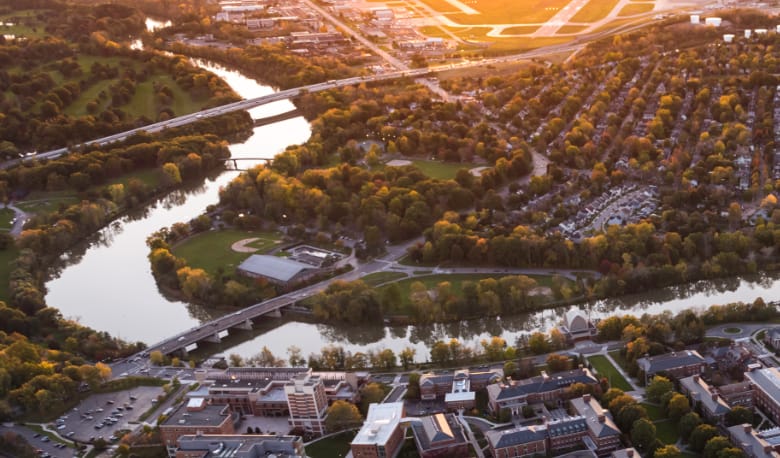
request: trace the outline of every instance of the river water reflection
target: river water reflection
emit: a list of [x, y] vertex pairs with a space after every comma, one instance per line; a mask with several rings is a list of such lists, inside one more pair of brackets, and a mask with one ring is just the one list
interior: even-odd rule
[[[172, 193], [136, 214], [126, 216], [102, 231], [92, 239], [63, 256], [63, 267], [53, 269], [46, 299], [48, 304], [61, 310], [64, 316], [78, 319], [81, 323], [131, 341], [141, 341], [151, 344], [189, 328], [220, 313], [195, 305], [167, 298], [156, 287], [147, 258], [146, 237], [159, 228], [190, 219], [218, 200], [218, 190], [235, 176], [235, 172], [226, 171], [209, 178], [201, 185]], [[476, 347], [481, 339], [500, 334], [511, 344], [521, 335], [538, 330], [547, 330], [560, 321], [568, 307], [548, 310], [532, 314], [423, 326], [384, 326], [380, 324], [363, 326], [325, 325], [287, 319], [269, 319], [257, 326], [254, 332], [240, 333], [225, 340], [221, 346], [207, 347], [206, 352], [236, 353], [245, 357], [258, 353], [266, 345], [279, 357], [285, 356], [288, 346], [297, 345], [306, 356], [333, 342], [350, 351], [389, 348], [397, 352], [407, 346], [415, 347], [419, 361], [428, 359], [428, 346], [435, 340], [457, 338], [467, 345]], [[751, 301], [758, 297], [773, 301], [780, 286], [780, 276], [770, 275], [700, 282], [617, 299], [604, 300], [580, 305], [594, 318], [619, 313], [657, 313], [738, 301]], [[229, 146], [233, 157], [270, 158], [289, 145], [302, 143], [310, 137], [310, 125], [301, 117], [257, 128], [247, 141]], [[271, 93], [273, 89], [233, 71], [203, 61], [192, 61], [222, 76], [241, 97], [255, 97]], [[294, 108], [288, 100], [253, 109], [250, 113], [254, 119], [286, 112]]]

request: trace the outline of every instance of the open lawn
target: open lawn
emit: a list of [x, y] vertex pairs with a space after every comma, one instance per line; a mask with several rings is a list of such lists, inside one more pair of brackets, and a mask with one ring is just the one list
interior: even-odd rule
[[13, 210], [6, 208], [2, 208], [0, 211], [0, 230], [9, 231], [13, 225], [12, 220], [14, 219], [15, 213]]
[[654, 422], [661, 420], [665, 418], [663, 411], [661, 407], [657, 405], [648, 403], [646, 402], [640, 403], [645, 409], [647, 413], [650, 420]]
[[350, 444], [356, 433], [352, 431], [347, 431], [341, 434], [323, 439], [305, 446], [305, 453], [311, 458], [336, 458], [346, 456], [350, 449]]
[[510, 0], [478, 0], [464, 3], [469, 7], [479, 12], [481, 14], [465, 14], [444, 0], [421, 0], [444, 13], [458, 12], [455, 14], [446, 14], [450, 19], [461, 24], [542, 23], [553, 17], [562, 8], [568, 4], [571, 0], [530, 0], [521, 2]]
[[515, 27], [508, 27], [503, 30], [502, 34], [507, 35], [516, 35], [531, 34], [539, 28], [536, 26], [517, 26]]
[[587, 26], [565, 25], [558, 29], [556, 33], [559, 34], [575, 34], [583, 32], [587, 27]]
[[74, 192], [45, 192], [41, 191], [31, 193], [22, 200], [16, 202], [13, 204], [27, 213], [40, 214], [48, 214], [57, 211], [62, 207], [67, 207], [79, 201]]
[[395, 280], [397, 280], [408, 277], [405, 273], [399, 272], [376, 272], [360, 278], [369, 286], [375, 286]]
[[452, 163], [435, 161], [411, 160], [412, 164], [421, 170], [426, 175], [435, 179], [445, 180], [454, 178], [458, 170], [462, 168], [471, 168], [471, 164]]
[[240, 253], [232, 250], [231, 245], [237, 241], [249, 238], [260, 238], [261, 245], [266, 249], [256, 252], [260, 254], [275, 246], [280, 237], [278, 234], [232, 230], [223, 230], [221, 231], [208, 231], [189, 238], [174, 247], [172, 252], [177, 256], [187, 260], [187, 265], [193, 268], [201, 268], [213, 275], [221, 268], [228, 274], [232, 273], [240, 263], [251, 255], [251, 253]]
[[605, 377], [610, 381], [610, 386], [625, 391], [630, 391], [633, 389], [626, 379], [622, 376], [607, 358], [602, 355], [595, 355], [587, 358], [588, 360], [601, 377]]
[[[411, 304], [409, 298], [412, 284], [418, 281], [423, 283], [428, 290], [434, 289], [440, 282], [451, 282], [451, 290], [454, 295], [458, 297], [462, 297], [462, 282], [469, 281], [477, 282], [482, 279], [491, 278], [499, 279], [510, 274], [437, 274], [401, 280], [397, 283], [400, 287], [403, 304], [399, 304], [399, 313], [407, 313], [408, 309]], [[538, 286], [549, 287], [551, 283], [551, 277], [547, 276], [539, 276], [527, 275], [537, 281]]]
[[44, 29], [43, 24], [37, 19], [36, 15], [44, 10], [24, 10], [22, 11], [15, 11], [11, 13], [0, 15], [0, 34], [7, 35], [14, 35], [18, 37], [40, 38], [48, 35]]
[[590, 0], [587, 4], [578, 11], [569, 21], [575, 23], [582, 22], [595, 22], [604, 18], [614, 9], [618, 2], [618, 0]]
[[628, 371], [628, 366], [627, 362], [623, 356], [621, 354], [619, 350], [613, 350], [615, 351], [610, 351], [609, 354], [612, 358], [624, 371]]
[[654, 3], [633, 3], [623, 7], [617, 16], [630, 16], [652, 12], [654, 8]]
[[154, 189], [159, 185], [161, 177], [161, 171], [157, 168], [152, 169], [144, 169], [129, 173], [121, 176], [109, 181], [107, 184], [100, 186], [101, 188], [113, 184], [122, 184], [126, 187], [131, 179], [135, 178]]
[[664, 421], [656, 422], [654, 424], [656, 427], [656, 435], [658, 439], [665, 444], [675, 444], [679, 439], [679, 432], [676, 423], [669, 420]]

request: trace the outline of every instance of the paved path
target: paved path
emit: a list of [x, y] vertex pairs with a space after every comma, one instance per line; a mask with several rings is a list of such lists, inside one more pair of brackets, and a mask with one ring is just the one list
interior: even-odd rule
[[631, 386], [634, 392], [638, 394], [642, 397], [644, 397], [645, 389], [637, 385], [634, 381], [622, 368], [612, 357], [608, 352], [606, 346], [605, 346], [602, 353], [610, 362], [616, 369], [626, 380]]
[[15, 215], [15, 219], [13, 224], [9, 232], [11, 236], [17, 237], [21, 234], [24, 225], [31, 216], [25, 212], [12, 204], [7, 204], [6, 207], [14, 211]]
[[467, 435], [468, 438], [472, 445], [472, 446], [476, 453], [478, 458], [485, 458], [483, 452], [472, 431], [470, 426], [466, 420], [463, 415], [463, 409], [458, 410], [458, 419]]

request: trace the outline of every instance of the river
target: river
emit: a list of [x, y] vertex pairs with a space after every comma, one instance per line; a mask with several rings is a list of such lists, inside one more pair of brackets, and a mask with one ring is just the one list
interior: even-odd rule
[[[236, 172], [224, 171], [206, 180], [202, 185], [170, 194], [138, 213], [123, 218], [102, 231], [92, 239], [63, 256], [63, 267], [53, 270], [51, 279], [47, 284], [46, 303], [61, 310], [63, 316], [76, 319], [83, 324], [130, 341], [140, 341], [151, 344], [192, 327], [219, 314], [213, 310], [165, 297], [157, 288], [146, 257], [148, 250], [144, 242], [148, 235], [162, 227], [188, 220], [218, 201], [218, 190], [236, 176]], [[456, 338], [466, 345], [476, 347], [481, 339], [500, 334], [511, 344], [521, 335], [538, 330], [548, 330], [560, 321], [568, 307], [548, 310], [537, 313], [425, 326], [352, 326], [315, 324], [299, 320], [270, 318], [257, 326], [256, 330], [228, 338], [219, 346], [208, 346], [204, 353], [235, 353], [245, 357], [255, 355], [265, 345], [278, 357], [285, 357], [287, 348], [295, 344], [306, 356], [329, 344], [337, 344], [352, 352], [388, 348], [397, 352], [408, 346], [416, 349], [418, 361], [428, 359], [428, 347], [434, 340]], [[751, 301], [758, 297], [774, 299], [780, 286], [780, 276], [773, 275], [700, 282], [652, 291], [648, 293], [580, 305], [594, 318], [619, 313], [657, 313], [739, 301]], [[256, 128], [252, 136], [243, 143], [229, 145], [233, 157], [270, 158], [289, 145], [305, 142], [311, 134], [310, 126], [301, 116], [292, 119]], [[273, 89], [241, 74], [203, 61], [192, 61], [224, 78], [241, 97], [250, 98], [272, 93]], [[253, 109], [250, 114], [255, 119], [289, 111], [294, 107], [289, 101], [281, 101]], [[161, 24], [152, 20], [150, 29]]]

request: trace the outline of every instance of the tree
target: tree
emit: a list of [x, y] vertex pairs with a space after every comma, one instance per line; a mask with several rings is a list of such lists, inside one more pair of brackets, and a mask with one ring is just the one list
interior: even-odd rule
[[239, 355], [234, 353], [229, 355], [229, 363], [230, 367], [240, 367], [244, 365], [243, 358]]
[[632, 396], [627, 394], [623, 394], [613, 398], [608, 404], [608, 408], [614, 417], [616, 417], [618, 413], [628, 405], [632, 405], [637, 403], [636, 399]]
[[362, 424], [363, 418], [358, 409], [354, 404], [341, 400], [337, 400], [328, 408], [327, 415], [325, 422], [326, 429], [330, 432], [339, 431], [345, 429], [357, 427]]
[[656, 427], [650, 420], [643, 418], [636, 421], [631, 428], [631, 440], [637, 450], [644, 454], [644, 453], [651, 453], [656, 442]]
[[176, 164], [168, 162], [162, 166], [163, 178], [163, 184], [167, 186], [173, 186], [181, 184], [182, 180], [180, 172], [178, 167]]
[[369, 383], [361, 390], [361, 405], [360, 410], [363, 415], [367, 414], [369, 405], [372, 403], [379, 403], [385, 398], [385, 391], [380, 383]]
[[537, 355], [542, 354], [549, 352], [550, 348], [545, 334], [540, 332], [535, 332], [529, 337], [528, 341], [528, 345], [529, 349], [532, 353]]
[[647, 418], [647, 414], [645, 408], [641, 405], [637, 403], [629, 404], [622, 407], [615, 418], [615, 421], [620, 430], [626, 432], [630, 430], [636, 421], [643, 418]]
[[300, 367], [306, 365], [306, 359], [302, 356], [301, 349], [295, 345], [288, 347], [287, 351], [288, 355], [288, 359], [290, 366], [295, 367]]
[[409, 379], [407, 385], [407, 390], [405, 395], [405, 399], [409, 399], [416, 400], [420, 398], [420, 387], [419, 383], [420, 379], [420, 374], [416, 372], [409, 373]]
[[402, 366], [404, 370], [408, 370], [411, 365], [413, 364], [416, 353], [416, 349], [409, 347], [405, 347], [399, 354], [399, 358]]
[[570, 365], [570, 360], [567, 356], [552, 353], [546, 359], [546, 363], [551, 373], [559, 372], [564, 371], [569, 369]]
[[653, 458], [682, 458], [682, 454], [678, 448], [674, 445], [667, 445], [658, 449], [654, 453]]
[[743, 424], [753, 424], [753, 413], [751, 409], [748, 409], [742, 406], [736, 406], [725, 414], [725, 422], [727, 426], [731, 426]]
[[687, 397], [679, 393], [675, 393], [668, 402], [667, 407], [667, 412], [668, 416], [671, 420], [676, 422], [684, 415], [690, 412], [691, 408]]
[[674, 385], [668, 378], [656, 375], [647, 386], [646, 391], [647, 399], [652, 402], [659, 403], [663, 395], [674, 390]]
[[731, 442], [725, 437], [718, 435], [708, 440], [705, 445], [702, 454], [704, 458], [719, 458], [722, 450], [732, 447]]
[[689, 448], [696, 452], [702, 452], [706, 444], [709, 440], [717, 435], [717, 430], [714, 426], [706, 424], [701, 424], [693, 430], [689, 438]]
[[508, 361], [504, 363], [503, 370], [505, 377], [512, 377], [513, 375], [517, 370], [517, 366], [515, 362], [513, 361]]
[[703, 422], [699, 415], [694, 412], [689, 412], [681, 417], [678, 425], [678, 429], [680, 433], [681, 439], [685, 442], [687, 442], [693, 430]]
[[159, 366], [163, 364], [165, 359], [165, 358], [161, 351], [157, 350], [153, 350], [155, 351], [150, 352], [149, 356], [151, 364]]

